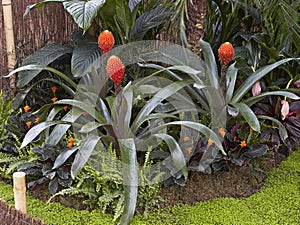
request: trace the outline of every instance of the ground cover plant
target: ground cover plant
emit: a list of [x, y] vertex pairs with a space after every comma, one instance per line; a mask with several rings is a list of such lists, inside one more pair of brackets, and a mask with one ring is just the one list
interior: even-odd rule
[[[27, 7], [26, 12], [52, 2], [62, 3], [82, 30], [73, 33], [73, 47], [52, 44], [38, 50], [24, 61], [21, 67], [14, 70], [7, 77], [18, 73], [17, 87], [21, 89], [14, 101], [15, 113], [4, 118], [4, 127], [9, 136], [2, 144], [1, 152], [3, 176], [7, 177], [16, 170], [23, 171], [28, 175], [29, 187], [37, 188], [46, 183], [53, 197], [64, 195], [80, 195], [86, 198], [86, 203], [93, 207], [98, 206], [105, 212], [114, 212], [113, 221], [122, 224], [130, 224], [136, 211], [141, 208], [145, 213], [158, 202], [160, 190], [171, 185], [185, 186], [193, 174], [201, 172], [207, 174], [237, 166], [250, 169], [254, 177], [259, 178], [261, 158], [280, 152], [289, 155], [299, 144], [299, 52], [296, 45], [298, 32], [294, 30], [294, 38], [284, 50], [268, 24], [267, 10], [260, 13], [258, 5], [250, 3], [208, 1], [206, 32], [208, 41], [199, 40], [200, 56], [180, 45], [161, 41], [144, 39], [155, 38], [159, 27], [169, 18], [179, 13], [170, 5], [156, 4], [152, 1], [44, 1]], [[225, 33], [231, 22], [237, 28]], [[279, 27], [275, 26], [275, 32], [280, 36]], [[174, 1], [174, 7], [183, 1]], [[115, 9], [107, 12], [107, 7]]]

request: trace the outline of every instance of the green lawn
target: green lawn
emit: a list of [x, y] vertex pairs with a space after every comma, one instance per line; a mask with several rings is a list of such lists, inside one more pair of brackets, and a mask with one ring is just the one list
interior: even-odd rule
[[[133, 221], [133, 224], [150, 224], [168, 224], [189, 225], [212, 224], [261, 225], [283, 224], [292, 225], [300, 225], [300, 150], [297, 150], [285, 161], [277, 168], [272, 171], [263, 189], [259, 192], [246, 199], [221, 198], [210, 201], [201, 202], [193, 206], [188, 206], [182, 205], [168, 208], [158, 211], [149, 214], [147, 220], [141, 215], [136, 216]], [[46, 204], [38, 200], [28, 197], [27, 200], [28, 213], [45, 221], [47, 225], [97, 225], [114, 224], [112, 221], [112, 216], [104, 214], [96, 210], [92, 212], [82, 211], [77, 211], [69, 208], [65, 208], [57, 203], [52, 203]], [[13, 205], [13, 191], [10, 185], [0, 184], [0, 197]]]

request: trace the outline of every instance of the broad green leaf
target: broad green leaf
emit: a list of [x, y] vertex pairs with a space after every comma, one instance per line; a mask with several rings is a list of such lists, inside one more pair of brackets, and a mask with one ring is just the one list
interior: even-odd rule
[[182, 151], [182, 150], [176, 140], [171, 136], [167, 134], [163, 133], [159, 133], [157, 134], [152, 135], [154, 136], [162, 139], [166, 142], [171, 153], [171, 156], [172, 160], [178, 171], [181, 171], [185, 178], [186, 180], [188, 176], [188, 170], [187, 170], [185, 157]]
[[23, 148], [33, 141], [39, 134], [49, 127], [54, 125], [61, 124], [68, 124], [68, 122], [66, 121], [44, 121], [46, 122], [42, 122], [32, 127], [26, 134], [23, 140], [22, 144], [20, 148]]
[[243, 102], [249, 106], [251, 106], [256, 103], [268, 96], [283, 96], [289, 98], [289, 99], [298, 100], [300, 99], [300, 97], [291, 92], [287, 91], [273, 91], [269, 92], [265, 92], [255, 96], [248, 98]]
[[136, 149], [134, 139], [130, 138], [128, 139], [119, 139], [118, 141], [120, 148], [123, 167], [122, 172], [123, 178], [124, 200], [124, 210], [120, 220], [118, 224], [125, 225], [130, 224], [134, 215], [136, 207], [137, 200], [138, 186], [138, 173], [137, 162]]
[[143, 39], [146, 34], [150, 29], [158, 26], [167, 20], [171, 16], [173, 12], [168, 8], [161, 5], [157, 7], [147, 12], [146, 12], [137, 18], [134, 24], [134, 26], [131, 31], [130, 29], [129, 39], [131, 42], [134, 41], [143, 40]]
[[189, 84], [185, 81], [178, 81], [173, 83], [172, 83], [159, 91], [158, 93], [154, 95], [151, 99], [141, 110], [136, 117], [132, 124], [132, 126], [137, 128], [141, 125], [141, 121], [145, 120], [143, 118], [143, 117], [148, 115], [157, 107], [159, 103], [171, 96], [173, 95], [184, 87], [188, 85]]
[[234, 90], [237, 76], [238, 69], [236, 68], [235, 67], [235, 63], [234, 63], [230, 65], [227, 71], [226, 78], [226, 85], [227, 89], [226, 94], [226, 103], [228, 103], [231, 99], [233, 95]]
[[78, 147], [74, 147], [70, 149], [68, 149], [59, 154], [57, 158], [55, 160], [52, 170], [54, 170], [60, 167], [61, 166], [68, 160], [71, 155], [75, 153], [78, 149]]
[[79, 150], [76, 155], [73, 163], [71, 169], [71, 177], [74, 179], [83, 167], [88, 160], [91, 154], [101, 137], [91, 134], [92, 135], [88, 135], [87, 137], [82, 143], [79, 148]]
[[233, 104], [239, 102], [243, 97], [252, 87], [255, 83], [265, 76], [274, 69], [287, 62], [293, 60], [300, 60], [300, 58], [296, 59], [297, 58], [287, 58], [266, 66], [258, 70], [248, 77], [236, 91], [234, 94], [234, 95], [230, 102], [231, 103]]
[[237, 103], [233, 105], [233, 106], [239, 109], [239, 113], [243, 116], [246, 121], [253, 130], [260, 132], [260, 124], [258, 120], [256, 115], [255, 114], [251, 109], [249, 106], [244, 103]]
[[[31, 65], [37, 65], [46, 66], [53, 62], [60, 57], [67, 54], [71, 54], [73, 50], [71, 47], [66, 46], [58, 44], [49, 44], [49, 45], [37, 50], [34, 54], [28, 57], [22, 62], [22, 66]], [[40, 70], [20, 71], [18, 74], [18, 81], [17, 86], [21, 88], [25, 86], [28, 82], [25, 82], [30, 79], [30, 80], [37, 76], [42, 70], [41, 68]]]
[[87, 74], [87, 73], [91, 72], [92, 68], [92, 67], [99, 68], [101, 63], [100, 62], [101, 51], [98, 46], [97, 44], [97, 40], [95, 39], [94, 41], [90, 40], [84, 41], [79, 43], [74, 49], [71, 61], [71, 71], [75, 78], [76, 77], [81, 77]]
[[73, 18], [80, 28], [81, 28], [85, 31], [87, 31], [91, 25], [93, 20], [97, 15], [98, 11], [102, 6], [105, 2], [105, 0], [86, 0], [88, 1], [82, 0], [75, 0], [71, 1], [64, 1], [63, 3], [64, 7], [67, 11]]
[[260, 119], [265, 120], [270, 120], [276, 124], [278, 125], [279, 130], [282, 134], [283, 138], [286, 139], [288, 138], [288, 133], [284, 125], [278, 120], [272, 117], [261, 115], [256, 116]]
[[131, 28], [133, 21], [133, 20], [127, 1], [121, 0], [116, 0], [116, 13], [115, 15], [118, 22], [119, 27], [123, 30], [125, 37], [128, 37], [129, 29]]
[[[8, 75], [4, 76], [5, 77], [9, 77], [13, 75], [22, 71], [37, 71], [46, 70], [53, 73], [57, 75], [67, 82], [71, 87], [76, 88], [76, 83], [66, 75], [63, 73], [53, 68], [47, 66], [37, 65], [27, 65], [18, 68], [10, 72]], [[23, 78], [18, 81], [18, 87], [23, 87], [33, 80], [38, 74], [34, 73], [30, 74], [27, 76], [21, 77]]]
[[207, 70], [207, 75], [210, 81], [210, 85], [217, 89], [218, 91], [219, 87], [219, 78], [217, 66], [214, 54], [211, 47], [209, 43], [201, 39], [200, 42], [200, 44], [202, 51], [205, 63], [208, 71]]

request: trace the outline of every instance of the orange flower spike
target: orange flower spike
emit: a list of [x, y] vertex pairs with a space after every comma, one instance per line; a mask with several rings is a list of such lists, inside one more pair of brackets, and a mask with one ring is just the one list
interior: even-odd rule
[[219, 128], [219, 132], [222, 137], [224, 138], [226, 133], [223, 128]]
[[188, 154], [191, 154], [192, 152], [192, 147], [188, 147], [187, 150]]
[[213, 144], [213, 140], [209, 139], [208, 140], [208, 147], [212, 145]]
[[25, 108], [23, 108], [26, 113], [31, 109], [31, 107], [27, 105], [25, 106], [23, 107]]
[[184, 143], [185, 142], [186, 142], [190, 140], [190, 138], [186, 136], [183, 138]]
[[115, 84], [120, 85], [121, 82], [124, 76], [125, 68], [125, 67], [122, 62], [118, 56], [113, 55], [108, 59], [107, 63], [106, 70], [109, 77]]
[[232, 59], [234, 55], [234, 49], [231, 43], [230, 42], [226, 42], [224, 43], [220, 46], [218, 50], [218, 54], [220, 62], [224, 65], [227, 65]]
[[68, 107], [69, 106], [65, 106], [63, 107], [64, 111], [67, 111]]
[[247, 146], [247, 145], [246, 141], [241, 141], [240, 145], [242, 148]]
[[28, 122], [26, 122], [27, 127], [29, 130], [32, 124], [29, 120]]
[[74, 143], [75, 141], [73, 137], [72, 137], [68, 139], [68, 143]]
[[106, 30], [102, 32], [101, 32], [98, 38], [98, 45], [102, 52], [103, 53], [109, 52], [113, 47], [115, 43], [115, 40], [113, 35], [110, 31]]
[[35, 123], [38, 124], [40, 122], [40, 118], [38, 117], [35, 119]]
[[57, 100], [57, 99], [58, 98], [54, 97], [51, 99], [54, 104]]
[[51, 87], [53, 94], [55, 94], [57, 90], [57, 88], [58, 87], [54, 86], [52, 87]]

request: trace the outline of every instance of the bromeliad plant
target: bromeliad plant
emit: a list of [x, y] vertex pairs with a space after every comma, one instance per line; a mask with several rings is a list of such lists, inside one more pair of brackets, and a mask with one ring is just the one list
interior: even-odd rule
[[[124, 195], [123, 214], [120, 220], [119, 224], [128, 224], [131, 220], [135, 211], [139, 183], [138, 159], [144, 161], [136, 155], [141, 151], [147, 151], [148, 147], [158, 142], [157, 152], [161, 151], [161, 144], [170, 149], [163, 154], [169, 156], [161, 162], [161, 167], [168, 170], [168, 176], [175, 176], [178, 180], [182, 177], [184, 182], [188, 176], [188, 172], [186, 164], [186, 156], [190, 154], [192, 148], [187, 141], [183, 138], [184, 143], [179, 144], [175, 137], [178, 133], [171, 134], [174, 126], [182, 126], [183, 132], [194, 130], [199, 136], [199, 132], [211, 139], [219, 150], [223, 149], [218, 136], [206, 126], [197, 122], [189, 121], [184, 121], [184, 114], [190, 113], [194, 103], [181, 90], [192, 83], [188, 80], [172, 81], [156, 77], [158, 72], [135, 82], [130, 82], [122, 89], [121, 82], [124, 76], [125, 68], [120, 57], [111, 54], [106, 63], [106, 73], [114, 84], [115, 95], [107, 95], [104, 99], [99, 96], [98, 82], [94, 82], [102, 76], [95, 70], [83, 78], [84, 83], [77, 85], [76, 99], [61, 99], [50, 105], [46, 105], [35, 113], [41, 114], [49, 111], [46, 121], [41, 122], [29, 130], [24, 139], [21, 148], [23, 148], [33, 141], [39, 135], [44, 136], [47, 145], [57, 146], [69, 128], [77, 131], [81, 140], [79, 146], [72, 153], [68, 150], [63, 152], [56, 158], [52, 171], [62, 166], [70, 154], [76, 154], [71, 167], [71, 174], [74, 178], [88, 161], [92, 153], [98, 150], [97, 146], [100, 142], [107, 147], [112, 143], [123, 166], [122, 171]], [[138, 55], [146, 60], [156, 59], [156, 50], [152, 54], [145, 50], [146, 53]], [[68, 104], [71, 108], [61, 119], [55, 116]], [[59, 73], [50, 67], [32, 66], [29, 69], [42, 69]], [[28, 69], [26, 66], [18, 69], [10, 74]], [[168, 46], [161, 51], [169, 51], [172, 47]], [[186, 68], [176, 67], [184, 72]], [[200, 83], [201, 78], [194, 78]], [[138, 99], [146, 99], [142, 102]], [[141, 105], [135, 102], [143, 103]]]

